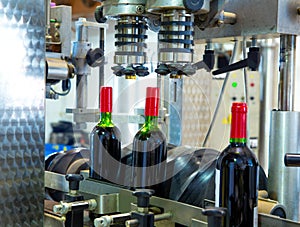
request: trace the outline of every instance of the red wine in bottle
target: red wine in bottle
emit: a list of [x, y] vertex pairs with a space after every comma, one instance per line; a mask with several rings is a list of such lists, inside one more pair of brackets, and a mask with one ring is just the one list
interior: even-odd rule
[[153, 87], [148, 87], [146, 92], [145, 115], [145, 122], [141, 129], [137, 132], [135, 136], [133, 141], [132, 164], [132, 183], [134, 188], [148, 188], [153, 189], [156, 191], [155, 195], [159, 195], [158, 184], [163, 182], [165, 180], [166, 170], [166, 160], [167, 156], [166, 149], [166, 138], [163, 132], [159, 129], [158, 124], [159, 96], [159, 88]]
[[258, 195], [258, 182], [259, 167], [257, 159], [255, 155], [248, 147], [246, 143], [247, 139], [246, 135], [247, 115], [247, 103], [233, 103], [231, 109], [232, 115], [231, 126], [230, 143], [228, 147], [220, 153], [217, 159], [215, 179], [215, 205], [218, 207], [224, 207], [228, 209], [223, 224], [224, 227], [257, 227], [258, 215], [257, 211]]
[[120, 162], [121, 158], [121, 135], [120, 130], [116, 127], [112, 121], [111, 115], [112, 111], [112, 87], [101, 87], [100, 92], [100, 120], [97, 124], [93, 129], [90, 135], [90, 150], [91, 154], [90, 159], [90, 178], [101, 180], [106, 180], [115, 183], [121, 184], [119, 180], [121, 164]]

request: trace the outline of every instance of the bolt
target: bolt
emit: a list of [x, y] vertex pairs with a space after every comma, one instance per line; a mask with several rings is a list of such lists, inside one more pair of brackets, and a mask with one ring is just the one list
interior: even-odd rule
[[138, 14], [142, 14], [144, 11], [144, 6], [140, 5], [136, 6], [136, 11]]
[[224, 21], [222, 20], [218, 20], [217, 22], [217, 26], [222, 26], [224, 23]]

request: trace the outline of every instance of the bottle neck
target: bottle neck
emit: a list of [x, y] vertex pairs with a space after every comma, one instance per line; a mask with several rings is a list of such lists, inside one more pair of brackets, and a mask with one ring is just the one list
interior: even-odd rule
[[246, 112], [238, 111], [233, 111], [232, 113], [231, 126], [230, 139], [230, 143], [237, 143], [242, 144], [247, 142], [247, 114]]
[[158, 116], [145, 116], [145, 124], [143, 126], [143, 131], [149, 131], [149, 130], [154, 128], [158, 128]]
[[247, 138], [230, 138], [230, 143], [233, 144], [246, 144], [247, 142]]
[[104, 127], [113, 127], [114, 125], [112, 121], [111, 112], [101, 112], [100, 115], [100, 120], [98, 124], [99, 126]]

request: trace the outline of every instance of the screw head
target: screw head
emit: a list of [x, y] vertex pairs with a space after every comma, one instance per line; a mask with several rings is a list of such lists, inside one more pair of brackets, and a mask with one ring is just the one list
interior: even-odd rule
[[144, 13], [145, 7], [143, 5], [140, 5], [136, 6], [136, 12], [137, 14], [141, 14]]

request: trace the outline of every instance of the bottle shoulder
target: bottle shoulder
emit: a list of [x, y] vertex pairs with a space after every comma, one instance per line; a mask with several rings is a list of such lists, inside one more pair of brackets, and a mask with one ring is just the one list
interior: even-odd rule
[[258, 166], [258, 161], [256, 156], [252, 150], [245, 145], [229, 144], [219, 155], [217, 159], [217, 168], [220, 169], [226, 162], [226, 164], [230, 163], [234, 163], [237, 165], [245, 165]]
[[110, 136], [114, 137], [118, 139], [121, 139], [121, 133], [118, 127], [117, 126], [107, 127], [103, 127], [98, 124], [99, 125], [94, 126], [94, 128], [92, 130], [91, 135], [96, 135], [100, 136], [101, 135]]
[[134, 138], [136, 140], [147, 140], [151, 139], [158, 140], [156, 139], [162, 140], [166, 140], [166, 137], [164, 133], [157, 127], [149, 128], [147, 130], [145, 126], [143, 126], [136, 134]]

